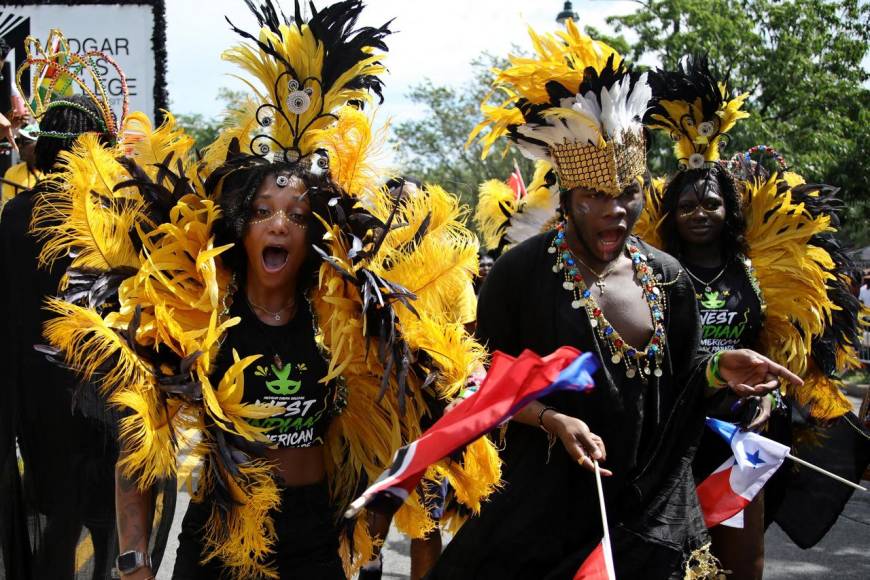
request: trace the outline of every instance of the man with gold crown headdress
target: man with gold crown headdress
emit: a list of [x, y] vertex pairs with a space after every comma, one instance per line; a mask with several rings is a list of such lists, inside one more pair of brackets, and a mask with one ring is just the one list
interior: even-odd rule
[[597, 354], [603, 364], [590, 394], [558, 393], [529, 404], [508, 424], [504, 437], [504, 487], [457, 534], [432, 573], [432, 578], [572, 578], [603, 539], [594, 473], [600, 462], [616, 578], [713, 578], [717, 572], [698, 505], [691, 472], [691, 459], [703, 426], [703, 390], [729, 387], [741, 396], [770, 391], [777, 375], [799, 383], [799, 378], [754, 351], [730, 351], [713, 358], [698, 351], [699, 329], [693, 288], [676, 260], [631, 235], [649, 185], [642, 121], [651, 96], [646, 74], [634, 73], [611, 47], [582, 35], [569, 20], [566, 30], [553, 35], [531, 34], [535, 55], [511, 58], [509, 67], [496, 73], [494, 88], [507, 96], [498, 106], [483, 105], [485, 119], [475, 131], [488, 149], [505, 135], [529, 159], [550, 165], [559, 186], [559, 216], [554, 227], [523, 241], [513, 238], [514, 247], [497, 260], [479, 295], [477, 336], [490, 350], [516, 356], [526, 348], [543, 355], [566, 345]]
[[[453, 289], [469, 283], [478, 251], [474, 236], [456, 219], [463, 213], [455, 196], [429, 185], [410, 198], [390, 194], [368, 156], [376, 138], [362, 106], [381, 93], [382, 58], [389, 27], [356, 27], [363, 5], [359, 0], [345, 0], [319, 10], [310, 5], [310, 20], [304, 20], [298, 3], [290, 19], [268, 0], [258, 6], [248, 3], [260, 27], [255, 35], [231, 26], [246, 41], [224, 53], [224, 58], [240, 66], [254, 94], [246, 107], [235, 113], [200, 161], [191, 138], [175, 127], [171, 114], [158, 129], [141, 113], [130, 114], [117, 146], [84, 136], [64, 158], [61, 190], [35, 209], [34, 229], [46, 241], [40, 258], [47, 264], [69, 255], [65, 285], [47, 307], [58, 316], [45, 328], [51, 355], [89, 380], [124, 414], [120, 422], [121, 451], [115, 474], [120, 552], [116, 565], [123, 579], [152, 578], [157, 571], [147, 554], [151, 516], [147, 501], [153, 483], [172, 479], [179, 470], [176, 458], [185, 449], [196, 462], [191, 482], [192, 500], [183, 522], [173, 578], [347, 578], [372, 557], [379, 542], [369, 531], [367, 510], [344, 520], [346, 506], [388, 465], [395, 451], [418, 437], [429, 399], [451, 401], [481, 364], [484, 353], [449, 309]], [[424, 475], [437, 484], [448, 477], [464, 510], [474, 513], [499, 480], [499, 459], [492, 443], [484, 438], [470, 443], [458, 456], [434, 464]], [[422, 537], [434, 527], [420, 491], [412, 491], [395, 516], [396, 527], [411, 537]]]

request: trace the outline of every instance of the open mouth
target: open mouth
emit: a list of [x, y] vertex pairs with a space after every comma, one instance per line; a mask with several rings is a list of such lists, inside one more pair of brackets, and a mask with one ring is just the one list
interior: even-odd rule
[[600, 248], [605, 252], [610, 252], [620, 248], [624, 244], [626, 229], [621, 226], [620, 227], [612, 228], [601, 231], [598, 235], [598, 240]]
[[268, 246], [263, 249], [262, 254], [263, 267], [267, 272], [272, 273], [280, 271], [286, 263], [288, 258], [288, 252], [285, 248], [278, 246]]

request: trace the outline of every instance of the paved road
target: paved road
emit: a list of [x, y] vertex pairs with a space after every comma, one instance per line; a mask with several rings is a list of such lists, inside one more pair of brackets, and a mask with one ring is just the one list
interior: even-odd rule
[[[870, 580], [870, 493], [855, 492], [838, 521], [824, 539], [816, 546], [808, 550], [802, 550], [794, 545], [774, 523], [766, 534], [765, 579], [770, 580]], [[410, 572], [410, 542], [393, 531], [387, 539], [384, 555], [384, 579], [408, 579]], [[173, 528], [163, 563], [156, 580], [169, 580], [174, 563], [178, 532], [181, 520], [188, 503], [187, 493], [182, 493], [179, 498]], [[860, 399], [850, 397], [857, 408], [860, 404]]]
[[[813, 580], [825, 578], [829, 580], [870, 580], [870, 493], [855, 493], [837, 523], [819, 545], [808, 550], [797, 548], [775, 524], [767, 533], [766, 545], [765, 579], [770, 580]], [[384, 560], [384, 579], [408, 579], [410, 572], [410, 542], [396, 533], [391, 533], [386, 544]], [[169, 580], [175, 556], [177, 529], [187, 503], [187, 494], [180, 497], [173, 534], [157, 580]]]

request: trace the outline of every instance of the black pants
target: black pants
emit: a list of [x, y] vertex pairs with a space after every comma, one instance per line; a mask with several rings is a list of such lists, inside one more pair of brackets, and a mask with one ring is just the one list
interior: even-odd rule
[[[339, 532], [330, 503], [326, 483], [307, 486], [282, 488], [280, 511], [271, 512], [278, 537], [273, 562], [281, 579], [346, 580], [338, 552]], [[202, 549], [203, 530], [212, 507], [207, 500], [202, 503], [191, 503], [183, 519], [173, 577], [174, 580], [211, 580], [225, 577], [222, 573], [222, 564], [215, 559], [204, 565], [200, 564]]]

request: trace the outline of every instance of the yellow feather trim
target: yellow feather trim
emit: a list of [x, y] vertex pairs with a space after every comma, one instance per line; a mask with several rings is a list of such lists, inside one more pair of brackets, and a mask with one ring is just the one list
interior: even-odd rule
[[485, 247], [489, 250], [494, 250], [499, 247], [510, 219], [515, 213], [519, 205], [516, 195], [512, 188], [502, 181], [496, 179], [492, 179], [480, 184], [478, 201], [474, 217], [475, 223], [483, 239]]
[[338, 121], [321, 133], [321, 145], [328, 153], [330, 172], [333, 179], [345, 192], [354, 197], [365, 199], [375, 194], [381, 181], [382, 173], [375, 163], [386, 140], [388, 125], [382, 126], [376, 131], [372, 132], [372, 119], [367, 115], [355, 107], [345, 106], [338, 113]]
[[[254, 460], [241, 464], [237, 481], [230, 477], [223, 478], [229, 483], [231, 495], [238, 505], [225, 513], [215, 503], [203, 532], [204, 547], [203, 563], [217, 558], [234, 579], [262, 578], [279, 578], [273, 564], [273, 548], [277, 540], [274, 524], [270, 512], [280, 507], [280, 494], [273, 476], [274, 464], [261, 460]], [[215, 484], [214, 475], [210, 469], [205, 467], [198, 492], [192, 501], [200, 501], [209, 494]]]
[[119, 150], [103, 146], [95, 134], [88, 133], [81, 136], [71, 150], [60, 153], [61, 169], [55, 182], [61, 184], [62, 190], [45, 194], [35, 208], [33, 213], [32, 230], [44, 243], [39, 258], [41, 267], [76, 250], [71, 267], [104, 270], [122, 267], [138, 267], [139, 259], [128, 233], [143, 214], [144, 203], [136, 188], [127, 188], [118, 192], [112, 192], [117, 184], [129, 179], [129, 173], [114, 159], [121, 154]]
[[653, 179], [650, 187], [644, 188], [645, 192], [645, 202], [643, 210], [633, 229], [633, 233], [652, 246], [659, 248], [663, 248], [663, 243], [660, 229], [666, 216], [662, 212], [662, 202], [665, 183], [665, 179], [660, 177]]
[[164, 122], [155, 130], [150, 120], [145, 113], [137, 111], [129, 114], [125, 120], [123, 130], [123, 142], [122, 147], [126, 156], [131, 158], [154, 180], [159, 170], [155, 165], [162, 163], [171, 155], [170, 165], [175, 169], [176, 163], [180, 160], [187, 171], [195, 165], [193, 155], [195, 141], [181, 129], [177, 128], [174, 116], [168, 111], [162, 111], [165, 117]]

